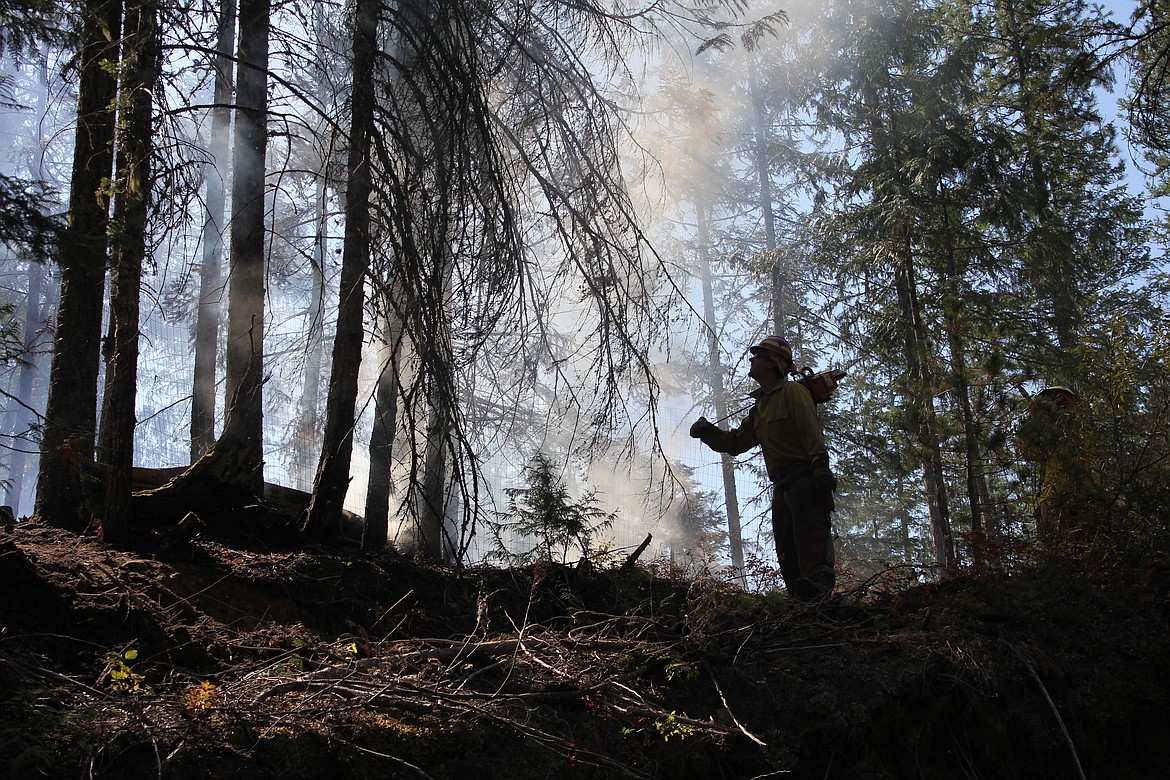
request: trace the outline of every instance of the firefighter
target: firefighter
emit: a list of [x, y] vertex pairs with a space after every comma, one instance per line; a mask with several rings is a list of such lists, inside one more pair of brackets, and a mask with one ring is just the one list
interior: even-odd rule
[[1084, 449], [1076, 444], [1076, 427], [1072, 418], [1073, 408], [1079, 399], [1075, 392], [1064, 386], [1049, 386], [1036, 395], [1027, 416], [1021, 425], [1018, 438], [1021, 454], [1036, 464], [1040, 478], [1036, 513], [1037, 535], [1043, 542], [1058, 543], [1080, 527], [1091, 482], [1090, 471]]
[[828, 595], [835, 585], [834, 556], [831, 522], [836, 484], [812, 395], [805, 386], [787, 378], [796, 372], [790, 344], [783, 337], [771, 336], [750, 348], [750, 375], [760, 386], [753, 394], [756, 403], [735, 430], [724, 431], [701, 416], [688, 431], [714, 451], [738, 455], [757, 445], [761, 448], [769, 478], [773, 484], [772, 521], [780, 569], [789, 593], [803, 601], [816, 601]]

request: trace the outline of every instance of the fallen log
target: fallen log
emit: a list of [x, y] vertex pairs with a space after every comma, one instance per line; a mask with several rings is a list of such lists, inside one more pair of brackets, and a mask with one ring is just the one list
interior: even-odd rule
[[[275, 483], [265, 483], [262, 498], [233, 484], [221, 482], [210, 475], [189, 475], [189, 465], [157, 468], [134, 467], [132, 471], [133, 505], [137, 516], [143, 519], [146, 525], [169, 525], [193, 512], [206, 523], [215, 524], [215, 516], [226, 513], [242, 513], [253, 516], [270, 515], [260, 525], [275, 529], [291, 530], [298, 525], [310, 503], [311, 493]], [[341, 544], [360, 544], [364, 527], [364, 518], [352, 512], [343, 511]]]

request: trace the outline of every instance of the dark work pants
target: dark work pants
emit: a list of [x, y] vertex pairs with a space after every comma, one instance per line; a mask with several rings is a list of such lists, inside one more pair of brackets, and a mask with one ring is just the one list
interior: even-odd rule
[[803, 600], [808, 600], [830, 592], [835, 584], [835, 555], [832, 541], [830, 511], [826, 505], [824, 493], [816, 485], [809, 472], [785, 483], [774, 484], [772, 507], [772, 521], [781, 573], [789, 593]]

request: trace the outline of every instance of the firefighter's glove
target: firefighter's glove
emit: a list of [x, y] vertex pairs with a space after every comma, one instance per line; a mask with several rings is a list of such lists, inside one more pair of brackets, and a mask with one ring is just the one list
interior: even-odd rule
[[703, 436], [717, 428], [704, 417], [701, 417], [693, 423], [689, 430], [689, 437], [701, 439]]
[[833, 511], [835, 507], [834, 493], [837, 489], [837, 481], [829, 465], [827, 458], [819, 458], [812, 463], [812, 478], [822, 497], [822, 502], [829, 511]]

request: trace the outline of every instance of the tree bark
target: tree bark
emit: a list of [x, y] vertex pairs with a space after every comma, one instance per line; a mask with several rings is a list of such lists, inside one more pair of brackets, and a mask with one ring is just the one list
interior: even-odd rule
[[86, 482], [96, 477], [93, 461], [97, 411], [97, 383], [100, 359], [101, 326], [107, 259], [108, 184], [113, 166], [114, 115], [111, 109], [118, 90], [111, 65], [117, 62], [117, 43], [121, 35], [121, 0], [87, 0], [84, 6], [76, 136], [70, 190], [69, 222], [60, 247], [61, 279], [56, 332], [42, 444], [35, 512], [47, 523], [75, 530], [86, 528], [94, 511], [92, 483]]
[[104, 511], [101, 531], [108, 542], [125, 536], [129, 528], [136, 403], [141, 273], [147, 245], [147, 219], [152, 184], [150, 162], [153, 145], [153, 108], [152, 93], [157, 77], [159, 43], [156, 0], [132, 0], [127, 6], [121, 68], [120, 112], [126, 117], [118, 141], [113, 241], [109, 356], [99, 444], [99, 461], [105, 465]]
[[336, 539], [340, 533], [343, 505], [349, 482], [358, 381], [364, 332], [364, 308], [365, 280], [370, 258], [370, 199], [372, 187], [370, 140], [373, 129], [375, 56], [377, 49], [377, 26], [379, 3], [375, 0], [359, 0], [355, 14], [353, 76], [348, 174], [337, 330], [333, 347], [324, 436], [312, 498], [303, 531], [309, 538], [324, 542]]
[[[227, 410], [224, 432], [232, 431], [231, 439], [243, 450], [235, 456], [243, 467], [235, 479], [257, 496], [263, 495], [263, 393], [266, 255], [265, 248], [265, 162], [267, 142], [267, 79], [270, 8], [268, 0], [243, 0], [239, 7], [240, 38], [238, 48], [236, 129], [233, 157], [232, 216], [230, 231], [230, 283], [226, 372]], [[223, 437], [212, 452], [222, 450]]]
[[[728, 417], [726, 391], [723, 378], [725, 369], [721, 360], [714, 307], [714, 294], [709, 253], [708, 212], [705, 200], [701, 197], [696, 201], [697, 238], [704, 305], [704, 314], [708, 339], [708, 378], [718, 420]], [[745, 564], [734, 462], [734, 457], [723, 452], [720, 457], [724, 494], [724, 502], [728, 525], [729, 554], [737, 577], [742, 583], [746, 582]]]
[[210, 160], [205, 167], [206, 194], [205, 206], [206, 212], [202, 238], [199, 303], [196, 326], [195, 359], [193, 383], [191, 432], [191, 463], [195, 462], [213, 446], [215, 438], [216, 375], [223, 291], [222, 264], [226, 207], [226, 184], [229, 166], [231, 115], [229, 107], [233, 92], [232, 73], [232, 54], [235, 43], [236, 0], [220, 0], [214, 102], [209, 149]]
[[402, 337], [402, 327], [395, 314], [382, 314], [381, 321], [382, 345], [380, 351], [380, 370], [376, 388], [374, 421], [369, 448], [369, 471], [365, 511], [365, 532], [363, 538], [363, 549], [373, 551], [381, 549], [388, 542], [389, 500], [391, 489], [391, 456], [397, 422], [397, 397], [399, 390], [398, 358]]

